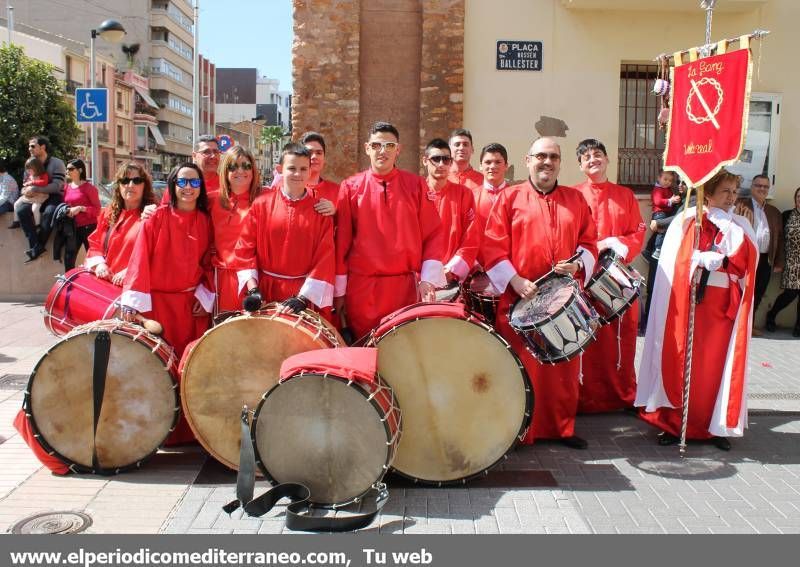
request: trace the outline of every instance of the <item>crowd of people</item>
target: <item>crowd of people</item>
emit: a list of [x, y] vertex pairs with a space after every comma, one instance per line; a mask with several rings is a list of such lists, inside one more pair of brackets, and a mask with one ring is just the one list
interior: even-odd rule
[[[692, 356], [692, 385], [687, 438], [712, 440], [719, 449], [730, 449], [727, 437], [741, 436], [746, 423], [746, 360], [753, 316], [773, 272], [782, 272], [782, 292], [767, 316], [767, 331], [775, 331], [775, 315], [800, 295], [800, 189], [795, 194], [795, 208], [782, 214], [765, 202], [770, 182], [764, 175], [754, 178], [751, 198], [736, 200], [740, 179], [724, 170], [707, 184], [700, 217], [681, 191], [672, 172], [662, 172], [653, 193], [652, 238], [645, 250], [652, 267], [645, 350], [638, 376], [634, 366], [639, 310], [635, 304], [620, 318], [598, 329], [596, 339], [581, 356], [556, 364], [544, 364], [531, 354], [509, 322], [509, 308], [517, 299], [534, 297], [539, 279], [549, 273], [568, 275], [585, 284], [593, 276], [599, 253], [609, 249], [629, 264], [643, 251], [646, 228], [634, 192], [607, 180], [609, 158], [603, 142], [588, 138], [577, 145], [575, 159], [585, 181], [574, 187], [559, 184], [563, 153], [555, 138], [535, 139], [525, 156], [528, 180], [512, 186], [504, 179], [510, 163], [505, 146], [490, 142], [479, 151], [480, 172], [472, 168], [473, 140], [469, 130], [458, 129], [425, 145], [422, 176], [395, 166], [402, 149], [400, 134], [392, 123], [376, 122], [363, 145], [371, 166], [337, 184], [323, 178], [327, 145], [321, 134], [311, 131], [283, 148], [276, 170], [280, 175], [270, 187], [262, 187], [253, 154], [239, 145], [222, 154], [214, 136], [201, 136], [189, 161], [171, 170], [162, 203], [156, 204], [150, 176], [138, 162], [125, 163], [116, 174], [111, 204], [102, 211], [81, 159], [65, 164], [50, 154], [46, 137], [31, 139], [32, 164], [13, 208], [29, 243], [28, 262], [41, 255], [63, 200], [78, 244], [88, 247], [85, 267], [122, 288], [123, 319], [134, 322], [142, 316], [163, 322], [163, 336], [180, 357], [186, 346], [209, 328], [214, 316], [225, 311], [256, 310], [265, 302], [279, 302], [283, 311], [317, 310], [352, 340], [367, 335], [386, 316], [412, 303], [435, 301], [436, 291], [485, 273], [499, 299], [495, 328], [521, 359], [535, 391], [535, 410], [524, 443], [548, 438], [580, 450], [589, 444], [575, 432], [576, 414], [640, 408], [639, 415], [662, 430], [658, 443], [671, 445], [680, 435], [685, 357]], [[0, 170], [5, 211], [17, 195]], [[695, 273], [699, 276], [696, 306], [690, 306], [689, 286]], [[186, 424], [172, 436], [173, 443], [192, 439]], [[695, 337], [695, 348], [687, 353], [687, 334]], [[696, 218], [702, 218], [698, 243], [694, 237]], [[727, 349], [708, 351], [707, 344], [727, 345]], [[795, 335], [800, 335], [800, 300]]]

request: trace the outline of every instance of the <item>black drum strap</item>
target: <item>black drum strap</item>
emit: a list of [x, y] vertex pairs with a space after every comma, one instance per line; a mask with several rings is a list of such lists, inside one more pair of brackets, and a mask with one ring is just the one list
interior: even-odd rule
[[101, 331], [96, 334], [94, 346], [92, 388], [93, 396], [93, 442], [92, 465], [93, 469], [97, 470], [101, 468], [97, 454], [96, 447], [96, 434], [101, 412], [103, 401], [106, 382], [108, 364], [110, 356], [110, 351], [111, 337], [109, 332], [105, 331]]
[[352, 513], [349, 506], [346, 517], [309, 515], [315, 507], [310, 501], [311, 493], [306, 485], [295, 483], [282, 483], [253, 498], [255, 481], [255, 456], [250, 433], [247, 406], [242, 410], [240, 456], [236, 495], [237, 499], [222, 507], [229, 514], [241, 507], [249, 516], [258, 517], [262, 516], [271, 510], [280, 499], [289, 498], [292, 502], [286, 509], [286, 528], [295, 531], [337, 532], [351, 531], [363, 528], [371, 524], [388, 499], [388, 492], [382, 483], [374, 486], [362, 497], [359, 503], [357, 513]]

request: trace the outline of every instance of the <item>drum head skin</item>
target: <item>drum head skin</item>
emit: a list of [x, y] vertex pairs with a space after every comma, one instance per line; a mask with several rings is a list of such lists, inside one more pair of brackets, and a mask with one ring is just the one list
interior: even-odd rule
[[92, 469], [93, 437], [100, 468], [110, 470], [132, 466], [149, 456], [164, 442], [176, 420], [178, 400], [174, 381], [163, 362], [147, 345], [117, 333], [111, 333], [111, 346], [102, 407], [95, 437], [93, 433], [93, 366], [95, 331], [70, 335], [53, 347], [39, 362], [32, 375], [30, 385], [30, 408], [36, 428], [48, 445], [67, 460], [87, 469]]
[[403, 413], [403, 433], [393, 467], [400, 473], [419, 481], [437, 484], [462, 482], [485, 471], [503, 458], [528, 426], [533, 400], [527, 376], [521, 364], [505, 342], [487, 326], [458, 318], [432, 317], [403, 322], [376, 339], [378, 350], [378, 372], [392, 388]]
[[[255, 315], [233, 317], [211, 329], [184, 355], [181, 389], [181, 400], [186, 418], [201, 445], [215, 458], [230, 468], [238, 469], [241, 435], [240, 418], [243, 404], [252, 410], [256, 407], [264, 394], [278, 382], [281, 363], [292, 354], [336, 346], [319, 333], [321, 326], [307, 323], [297, 324], [297, 316], [276, 317]], [[303, 321], [316, 321], [306, 317]]]
[[312, 501], [322, 506], [347, 503], [364, 494], [385, 472], [390, 452], [387, 429], [381, 420], [382, 414], [367, 398], [368, 394], [355, 383], [349, 385], [342, 379], [310, 374], [294, 377], [273, 388], [260, 405], [253, 425], [257, 460], [268, 478], [278, 483], [285, 482], [302, 483], [310, 489]]

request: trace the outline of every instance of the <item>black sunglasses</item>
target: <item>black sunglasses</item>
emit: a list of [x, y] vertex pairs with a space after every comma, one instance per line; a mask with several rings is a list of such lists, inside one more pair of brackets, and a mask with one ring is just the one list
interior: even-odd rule
[[448, 156], [440, 155], [430, 156], [427, 159], [435, 164], [440, 164], [449, 165], [452, 161], [452, 157]]
[[120, 184], [123, 185], [128, 185], [129, 183], [138, 184], [144, 183], [145, 179], [141, 177], [136, 176], [138, 177], [128, 178], [128, 177], [120, 179]]

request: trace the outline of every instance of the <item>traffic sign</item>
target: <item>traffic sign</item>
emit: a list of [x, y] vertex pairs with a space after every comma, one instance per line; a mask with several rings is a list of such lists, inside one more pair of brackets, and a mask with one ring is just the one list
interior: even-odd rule
[[108, 88], [77, 88], [75, 96], [76, 104], [77, 122], [82, 123], [104, 123], [108, 121]]
[[232, 145], [232, 139], [227, 135], [221, 135], [217, 137], [217, 142], [218, 148], [222, 153], [226, 152]]

